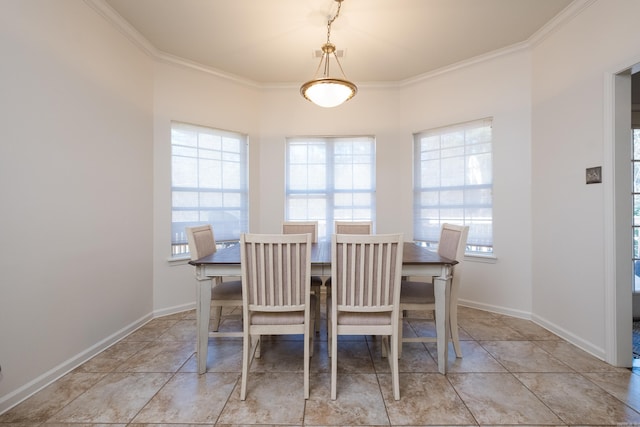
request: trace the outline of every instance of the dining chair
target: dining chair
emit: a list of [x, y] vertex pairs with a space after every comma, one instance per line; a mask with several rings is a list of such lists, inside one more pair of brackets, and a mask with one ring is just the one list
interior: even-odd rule
[[[449, 313], [449, 324], [456, 357], [461, 358], [462, 354], [459, 341], [458, 320], [458, 297], [461, 278], [464, 266], [464, 257], [469, 227], [444, 223], [442, 227], [437, 251], [440, 256], [459, 262], [453, 268], [453, 274], [451, 282]], [[409, 311], [435, 312], [435, 299], [433, 278], [409, 278], [406, 280], [402, 280], [400, 296], [400, 310], [405, 320], [410, 318], [403, 315]], [[436, 342], [436, 337], [402, 337], [402, 324], [400, 324], [400, 344], [399, 355], [402, 356], [402, 342]]]
[[[219, 332], [222, 310], [223, 307], [242, 307], [242, 287], [241, 280], [232, 280], [224, 281], [219, 277], [212, 278], [211, 303], [211, 307], [213, 310], [213, 324], [209, 325], [210, 319], [198, 319], [206, 322], [209, 337], [241, 337], [243, 331]], [[212, 226], [208, 224], [199, 226], [187, 227], [186, 231], [191, 260], [196, 260], [212, 254], [216, 252], [216, 244]]]
[[372, 234], [373, 225], [372, 221], [335, 221], [335, 234]]
[[[373, 225], [372, 221], [335, 221], [334, 226], [335, 234], [355, 234], [359, 235], [364, 234], [372, 234]], [[325, 280], [324, 285], [328, 296], [331, 292], [331, 276]], [[328, 311], [330, 307], [327, 305], [326, 309]]]
[[336, 400], [337, 394], [338, 336], [343, 335], [379, 335], [384, 337], [382, 343], [384, 350], [382, 356], [386, 354], [391, 368], [394, 400], [400, 400], [398, 364], [399, 303], [403, 249], [403, 234], [361, 235], [334, 234], [331, 249], [333, 289], [328, 302], [331, 306], [328, 331], [331, 360], [331, 399]]
[[[317, 243], [318, 229], [318, 221], [286, 221], [282, 223], [282, 230], [283, 234], [293, 234], [310, 233], [312, 236], [312, 243]], [[321, 290], [325, 280], [323, 277], [317, 276], [311, 276], [311, 293], [316, 296], [317, 302], [315, 309], [315, 316], [316, 322], [314, 322], [315, 326], [315, 332], [320, 332], [320, 306]]]
[[297, 234], [310, 233], [312, 236], [312, 243], [317, 243], [318, 239], [318, 221], [284, 221], [282, 224], [282, 230], [283, 234]]
[[309, 399], [309, 359], [313, 354], [313, 327], [316, 299], [310, 292], [311, 247], [312, 239], [311, 234], [304, 234], [242, 234], [240, 242], [243, 295], [243, 345], [241, 391], [241, 400], [245, 400], [247, 389], [247, 379], [254, 356], [259, 350], [261, 335], [286, 335], [303, 334], [304, 380], [304, 398]]

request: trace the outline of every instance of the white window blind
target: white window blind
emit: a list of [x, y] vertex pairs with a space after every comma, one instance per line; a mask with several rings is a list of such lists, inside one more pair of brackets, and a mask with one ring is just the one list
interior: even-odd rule
[[319, 221], [318, 239], [327, 241], [333, 233], [334, 220], [375, 220], [375, 141], [373, 137], [363, 136], [361, 137], [304, 137], [288, 138], [286, 144], [286, 176], [285, 219], [289, 221]]
[[187, 124], [174, 122], [171, 127], [172, 161], [172, 255], [179, 255], [188, 253], [185, 227], [211, 223], [217, 242], [239, 240], [240, 234], [248, 230], [248, 172], [247, 136], [242, 134]]
[[430, 130], [414, 134], [414, 240], [437, 244], [439, 240], [441, 226], [444, 222], [469, 226], [467, 252], [478, 252], [488, 254], [493, 253], [492, 202], [492, 119], [484, 119]]

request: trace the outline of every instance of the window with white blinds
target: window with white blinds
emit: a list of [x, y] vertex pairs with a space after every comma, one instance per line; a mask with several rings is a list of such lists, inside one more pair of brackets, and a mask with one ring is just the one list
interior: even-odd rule
[[484, 119], [475, 121], [430, 130], [414, 134], [414, 239], [428, 244], [438, 244], [442, 223], [448, 223], [469, 226], [467, 253], [493, 254], [492, 203], [492, 119]]
[[286, 145], [285, 221], [318, 221], [319, 226], [318, 235], [319, 240], [328, 240], [332, 236], [334, 220], [375, 220], [375, 141], [373, 137], [363, 136], [361, 137], [305, 137], [287, 138]]
[[634, 127], [632, 130], [632, 165], [633, 171], [632, 194], [633, 216], [632, 234], [633, 248], [632, 258], [634, 271], [633, 278], [633, 293], [640, 293], [640, 127]]
[[241, 233], [248, 231], [248, 155], [246, 135], [205, 127], [188, 124], [173, 122], [171, 126], [172, 192], [172, 221], [171, 234], [172, 256], [188, 254], [188, 246], [184, 227], [206, 224], [212, 224], [216, 243], [239, 240]]

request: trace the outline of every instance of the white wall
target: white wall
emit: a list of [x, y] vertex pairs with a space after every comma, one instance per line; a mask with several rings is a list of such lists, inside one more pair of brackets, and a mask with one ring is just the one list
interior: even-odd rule
[[585, 185], [585, 168], [604, 164], [605, 73], [614, 73], [632, 65], [640, 59], [640, 27], [636, 18], [640, 15], [640, 1], [615, 1], [596, 1], [574, 19], [552, 34], [533, 49], [532, 181], [533, 209], [533, 312], [541, 323], [571, 338], [573, 342], [601, 357], [605, 356], [605, 248], [604, 223], [605, 183], [598, 185]]
[[[461, 304], [527, 318], [531, 312], [531, 266], [530, 141], [531, 64], [529, 51], [514, 51], [495, 58], [432, 77], [401, 89], [401, 118], [400, 127], [410, 139], [412, 133], [432, 128], [488, 117], [493, 117], [493, 162], [494, 172], [493, 203], [495, 264], [466, 262], [461, 288]], [[405, 153], [405, 166], [411, 163], [411, 153]], [[404, 173], [411, 173], [410, 167], [403, 166]], [[408, 204], [404, 208], [411, 211], [412, 205]]]
[[185, 262], [169, 262], [171, 251], [171, 148], [170, 128], [172, 120], [249, 134], [250, 166], [250, 183], [251, 229], [255, 229], [261, 213], [259, 208], [260, 180], [260, 159], [258, 155], [260, 148], [260, 139], [257, 134], [259, 103], [257, 89], [238, 84], [211, 74], [175, 65], [160, 62], [155, 65], [154, 82], [154, 145], [153, 149], [154, 169], [154, 289], [153, 303], [156, 316], [195, 307], [195, 287], [194, 268]]
[[0, 15], [0, 95], [0, 198], [2, 205], [0, 266], [0, 412], [148, 319], [152, 309], [152, 136], [152, 62], [82, 1], [45, 1], [3, 0]]

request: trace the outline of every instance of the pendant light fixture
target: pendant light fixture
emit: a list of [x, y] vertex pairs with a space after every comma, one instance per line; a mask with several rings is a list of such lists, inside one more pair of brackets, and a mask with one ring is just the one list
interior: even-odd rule
[[[343, 0], [335, 0], [338, 4], [338, 8], [334, 17], [328, 20], [327, 27], [327, 42], [321, 46], [322, 56], [316, 74], [313, 80], [308, 81], [301, 86], [300, 91], [303, 97], [319, 106], [328, 108], [337, 106], [352, 98], [357, 92], [357, 88], [355, 84], [347, 80], [336, 54], [336, 47], [330, 41], [331, 25], [339, 15]], [[330, 72], [330, 59], [332, 55], [342, 75], [342, 78], [335, 77], [331, 77]], [[318, 77], [318, 74], [321, 68], [323, 69], [322, 77]]]

